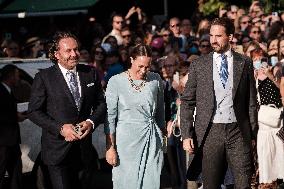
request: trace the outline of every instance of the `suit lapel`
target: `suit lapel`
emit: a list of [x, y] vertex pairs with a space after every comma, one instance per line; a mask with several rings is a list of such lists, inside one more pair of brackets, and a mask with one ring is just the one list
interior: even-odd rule
[[205, 56], [204, 64], [204, 68], [203, 69], [205, 73], [205, 74], [201, 76], [204, 77], [206, 84], [204, 88], [205, 93], [208, 94], [208, 99], [209, 105], [211, 101], [213, 105], [214, 103], [214, 89], [213, 72], [213, 54], [212, 52], [208, 55], [210, 56]]
[[233, 55], [233, 88], [232, 95], [234, 100], [236, 92], [238, 88], [238, 87], [242, 74], [244, 66], [244, 62], [240, 56], [236, 53], [232, 51]]
[[54, 80], [56, 83], [56, 85], [60, 86], [63, 91], [64, 97], [66, 94], [66, 96], [75, 108], [77, 109], [77, 107], [74, 99], [72, 95], [71, 91], [70, 91], [68, 86], [60, 69], [58, 65], [55, 65], [55, 73], [54, 71], [55, 75]]
[[85, 94], [87, 87], [86, 81], [86, 77], [84, 76], [84, 72], [83, 72], [79, 69], [81, 68], [77, 66], [77, 70], [79, 77], [81, 89], [81, 93], [80, 104], [80, 110], [81, 110], [84, 98], [85, 98]]

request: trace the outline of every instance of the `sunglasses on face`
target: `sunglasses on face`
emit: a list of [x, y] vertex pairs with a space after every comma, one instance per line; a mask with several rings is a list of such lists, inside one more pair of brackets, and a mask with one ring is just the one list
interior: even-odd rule
[[252, 31], [252, 33], [256, 34], [260, 34], [262, 32], [258, 31]]
[[176, 27], [180, 27], [180, 23], [175, 24], [169, 26], [173, 27], [171, 28]]
[[168, 35], [170, 34], [164, 34], [161, 36], [166, 37], [170, 36]]

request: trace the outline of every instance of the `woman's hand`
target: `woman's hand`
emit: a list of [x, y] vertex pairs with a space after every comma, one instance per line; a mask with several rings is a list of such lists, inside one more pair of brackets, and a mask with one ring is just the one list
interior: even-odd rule
[[109, 148], [106, 152], [106, 160], [110, 165], [115, 166], [117, 165], [117, 153], [114, 147], [113, 146]]
[[173, 128], [172, 125], [173, 121], [169, 121], [167, 124], [167, 135], [168, 139], [172, 134], [173, 132]]
[[270, 66], [266, 68], [263, 68], [264, 73], [269, 79], [273, 81], [275, 78], [272, 71], [272, 67]]
[[189, 154], [193, 154], [194, 152], [194, 143], [192, 138], [186, 138], [188, 139], [184, 139], [183, 142], [183, 149], [189, 153]]

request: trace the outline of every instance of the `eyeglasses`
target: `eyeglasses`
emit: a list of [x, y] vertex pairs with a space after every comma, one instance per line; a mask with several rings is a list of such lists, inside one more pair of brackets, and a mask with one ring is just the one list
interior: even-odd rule
[[164, 34], [161, 36], [166, 37], [167, 37], [171, 34]]
[[122, 38], [130, 38], [132, 36], [129, 34], [127, 35], [122, 35]]
[[180, 23], [175, 24], [169, 26], [173, 27], [171, 28], [176, 27], [180, 27]]
[[262, 32], [260, 31], [252, 31], [252, 33], [256, 34], [260, 34]]

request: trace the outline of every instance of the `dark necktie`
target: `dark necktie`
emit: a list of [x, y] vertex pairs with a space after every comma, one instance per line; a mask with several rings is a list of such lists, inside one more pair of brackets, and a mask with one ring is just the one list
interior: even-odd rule
[[224, 88], [225, 88], [228, 78], [228, 65], [227, 56], [225, 54], [221, 54], [221, 60], [220, 75], [221, 81]]
[[71, 71], [67, 71], [66, 75], [68, 79], [70, 90], [72, 94], [76, 104], [76, 105], [79, 110], [80, 102], [80, 96], [78, 84], [76, 77], [76, 74], [75, 73]]

